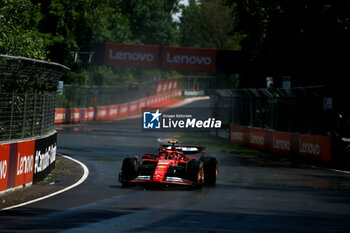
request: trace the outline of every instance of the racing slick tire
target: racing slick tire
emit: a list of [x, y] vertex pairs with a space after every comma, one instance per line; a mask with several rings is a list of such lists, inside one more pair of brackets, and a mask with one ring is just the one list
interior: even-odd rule
[[192, 183], [193, 181], [193, 187], [198, 188], [202, 188], [204, 184], [205, 178], [203, 165], [203, 161], [197, 160], [190, 160], [187, 165], [187, 174], [188, 178]]
[[202, 160], [204, 165], [204, 178], [205, 176], [204, 184], [207, 185], [215, 185], [216, 183], [218, 172], [218, 163], [216, 158], [214, 157], [202, 157], [201, 160]]
[[121, 186], [126, 187], [134, 186], [136, 185], [128, 181], [131, 180], [135, 179], [138, 175], [139, 163], [139, 159], [136, 157], [132, 157], [134, 158], [125, 158], [123, 161], [121, 170], [119, 176], [119, 182], [123, 185]]

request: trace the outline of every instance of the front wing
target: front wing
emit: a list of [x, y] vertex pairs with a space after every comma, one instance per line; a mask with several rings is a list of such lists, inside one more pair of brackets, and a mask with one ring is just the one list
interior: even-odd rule
[[134, 179], [130, 180], [125, 180], [122, 182], [137, 184], [143, 185], [150, 184], [162, 184], [173, 185], [192, 186], [196, 184], [196, 183], [193, 182], [183, 178], [177, 177], [173, 177], [169, 176], [160, 181], [155, 181], [151, 175], [140, 175]]

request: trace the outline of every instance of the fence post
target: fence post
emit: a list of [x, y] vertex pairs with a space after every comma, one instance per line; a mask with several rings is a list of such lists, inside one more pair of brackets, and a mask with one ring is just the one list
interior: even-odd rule
[[11, 141], [12, 137], [12, 129], [13, 119], [14, 103], [14, 90], [12, 93], [11, 111], [10, 123], [10, 127], [9, 138]]
[[25, 96], [24, 105], [23, 115], [22, 128], [22, 138], [24, 137], [25, 129], [26, 113], [27, 97], [27, 95], [28, 91], [26, 90], [25, 94], [24, 98]]
[[36, 116], [36, 112], [37, 98], [37, 94], [35, 91], [34, 98], [34, 107], [33, 120], [32, 135], [33, 137], [35, 134], [35, 128]]
[[45, 95], [43, 95], [42, 100], [42, 108], [41, 113], [42, 111], [41, 122], [41, 126], [40, 135], [44, 134], [43, 133], [43, 127], [45, 119], [44, 120], [45, 110]]

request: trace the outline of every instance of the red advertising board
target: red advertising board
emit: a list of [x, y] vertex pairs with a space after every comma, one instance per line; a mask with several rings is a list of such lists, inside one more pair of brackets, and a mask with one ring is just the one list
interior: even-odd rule
[[86, 121], [90, 121], [94, 119], [94, 109], [95, 108], [91, 107], [86, 109], [88, 110], [85, 112], [85, 117]]
[[173, 83], [172, 90], [175, 90], [177, 88], [177, 84], [178, 80], [176, 79], [172, 81], [174, 82]]
[[168, 87], [168, 91], [171, 91], [173, 87], [173, 84], [174, 80], [169, 80]]
[[138, 102], [131, 102], [129, 107], [129, 111], [130, 113], [134, 113], [134, 112], [138, 111]]
[[107, 119], [107, 107], [105, 106], [100, 106], [102, 107], [98, 107], [97, 114], [97, 119]]
[[7, 188], [8, 175], [9, 167], [10, 146], [10, 144], [3, 144], [5, 145], [0, 145], [0, 192], [6, 190]]
[[26, 184], [30, 183], [33, 181], [34, 169], [34, 165], [35, 159], [34, 161], [35, 147], [35, 140], [30, 140], [32, 141], [27, 141], [18, 143], [17, 148], [16, 162], [15, 187]]
[[244, 145], [245, 143], [245, 128], [247, 127], [243, 126], [235, 125], [231, 125], [230, 128], [230, 143], [236, 144], [239, 145]]
[[66, 109], [55, 109], [55, 123], [64, 123], [66, 120]]
[[140, 100], [139, 101], [139, 110], [143, 110], [141, 109], [147, 106], [147, 100], [146, 99], [142, 99]]
[[117, 105], [112, 105], [108, 107], [109, 111], [108, 112], [108, 119], [113, 119], [117, 118], [118, 114], [119, 106]]
[[122, 104], [121, 106], [120, 104], [119, 112], [119, 116], [122, 117], [128, 116], [129, 112], [129, 104]]
[[156, 92], [157, 95], [161, 93], [163, 87], [163, 83], [164, 82], [160, 81], [157, 83]]
[[163, 46], [162, 53], [162, 69], [181, 70], [203, 71], [210, 72], [216, 72], [216, 49], [205, 49], [195, 48], [175, 47]]
[[125, 44], [109, 42], [106, 42], [105, 45], [104, 64], [110, 66], [134, 67], [147, 68], [159, 68], [159, 45], [147, 45]]
[[269, 131], [267, 132], [268, 136], [268, 142], [269, 140], [268, 146], [271, 152], [275, 153], [290, 154], [292, 153], [292, 134], [288, 132]]
[[264, 129], [254, 128], [248, 128], [249, 134], [249, 146], [252, 148], [260, 150], [264, 150], [265, 148], [266, 136], [266, 132]]
[[303, 135], [302, 135], [298, 135], [298, 153], [300, 156], [304, 156], [312, 158], [319, 159], [325, 162], [330, 162], [331, 160], [331, 148], [330, 137], [326, 136]]
[[80, 109], [76, 109], [78, 108], [74, 109], [70, 109], [70, 122], [74, 123], [75, 122], [80, 122]]
[[162, 93], [166, 93], [168, 89], [168, 80], [165, 80], [163, 84]]

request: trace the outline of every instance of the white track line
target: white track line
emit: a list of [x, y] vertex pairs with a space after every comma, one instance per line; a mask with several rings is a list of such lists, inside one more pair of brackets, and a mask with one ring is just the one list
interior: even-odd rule
[[88, 176], [89, 172], [89, 170], [86, 165], [79, 161], [70, 157], [65, 155], [60, 155], [77, 163], [83, 167], [84, 173], [82, 177], [77, 182], [70, 186], [58, 191], [53, 193], [36, 199], [26, 202], [12, 206], [4, 208], [0, 210], [1, 211], [12, 209], [27, 205], [43, 200], [57, 195], [64, 192], [69, 190], [79, 185], [85, 181]]
[[350, 171], [341, 170], [335, 169], [328, 169], [327, 167], [327, 170], [339, 173], [350, 174]]

